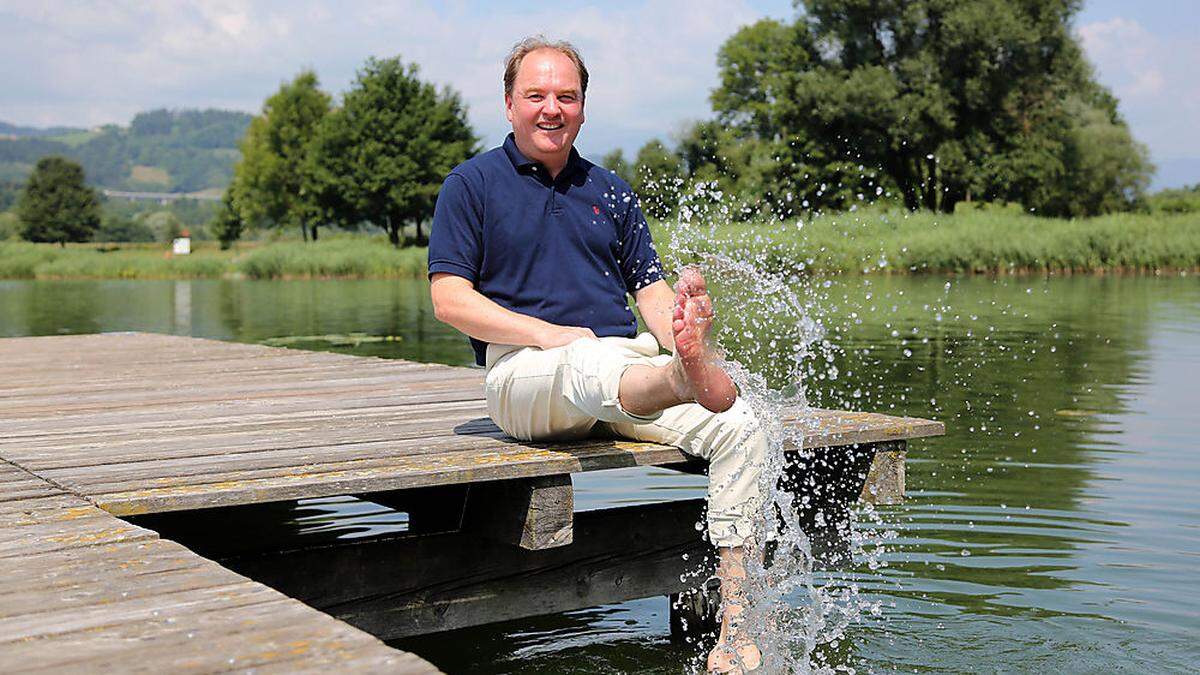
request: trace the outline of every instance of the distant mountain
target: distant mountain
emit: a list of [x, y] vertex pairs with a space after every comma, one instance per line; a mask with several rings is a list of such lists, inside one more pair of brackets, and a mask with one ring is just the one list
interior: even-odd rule
[[0, 137], [8, 136], [25, 137], [32, 137], [55, 136], [86, 132], [87, 129], [66, 127], [36, 128], [19, 126], [0, 121]]
[[66, 156], [83, 165], [89, 183], [102, 188], [167, 192], [190, 192], [225, 189], [231, 179], [233, 166], [240, 157], [237, 145], [253, 117], [247, 113], [221, 110], [177, 110], [159, 109], [137, 114], [128, 127], [110, 125], [94, 130], [71, 128], [33, 129], [0, 122], [0, 181], [23, 181], [39, 159], [49, 155]]

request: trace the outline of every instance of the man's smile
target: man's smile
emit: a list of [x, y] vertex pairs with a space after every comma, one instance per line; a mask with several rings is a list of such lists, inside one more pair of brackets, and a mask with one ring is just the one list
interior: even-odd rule
[[545, 122], [537, 124], [538, 128], [545, 131], [555, 131], [563, 128], [565, 126], [561, 122], [557, 123], [552, 123]]

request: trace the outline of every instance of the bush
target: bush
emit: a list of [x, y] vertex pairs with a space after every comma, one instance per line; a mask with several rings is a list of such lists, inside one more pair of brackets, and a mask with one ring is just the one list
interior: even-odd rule
[[103, 219], [100, 227], [93, 237], [93, 241], [102, 242], [155, 242], [155, 232], [143, 222], [111, 215], [106, 215]]
[[15, 240], [20, 239], [20, 234], [21, 230], [19, 218], [16, 214], [10, 211], [0, 212], [0, 241]]
[[1188, 213], [1200, 213], [1200, 184], [1187, 188], [1161, 190], [1146, 199], [1147, 205], [1151, 213], [1179, 214]]
[[182, 223], [174, 213], [168, 210], [160, 210], [144, 216], [142, 223], [152, 231], [156, 240], [165, 243], [170, 243], [176, 238], [180, 237], [183, 229]]
[[708, 228], [678, 228], [672, 233], [670, 224], [655, 224], [657, 242], [674, 240], [680, 244], [675, 251], [664, 252], [668, 266], [686, 263], [705, 253], [717, 253], [737, 259], [758, 260], [772, 269], [800, 273], [910, 273], [933, 272], [986, 273], [1123, 270], [1200, 269], [1200, 215], [1157, 216], [1122, 213], [1082, 220], [1047, 219], [1002, 209], [976, 208], [951, 215], [920, 212], [870, 210], [821, 216], [809, 221], [758, 223], [727, 223]]
[[414, 247], [399, 249], [389, 246], [381, 239], [346, 236], [312, 243], [281, 242], [255, 249], [241, 256], [236, 263], [237, 269], [250, 279], [294, 278], [409, 278], [425, 275], [427, 249]]

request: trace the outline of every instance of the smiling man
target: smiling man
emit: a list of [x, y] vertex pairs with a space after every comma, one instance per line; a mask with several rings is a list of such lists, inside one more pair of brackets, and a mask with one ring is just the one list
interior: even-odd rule
[[[487, 367], [485, 386], [489, 415], [504, 432], [523, 440], [575, 439], [598, 433], [669, 444], [709, 461], [708, 534], [720, 551], [719, 575], [724, 603], [720, 644], [709, 657], [709, 669], [724, 672], [755, 668], [761, 659], [753, 641], [736, 629], [742, 608], [743, 549], [763, 508], [759, 482], [766, 443], [755, 418], [707, 345], [714, 312], [702, 276], [694, 269], [683, 270], [673, 292], [667, 284], [644, 217], [628, 183], [579, 156], [573, 145], [583, 123], [588, 73], [574, 46], [538, 37], [519, 42], [508, 56], [503, 77], [505, 110], [513, 130], [502, 145], [454, 168], [439, 193], [430, 239], [429, 268], [435, 316], [469, 336], [479, 365]], [[649, 331], [640, 335], [627, 296], [632, 295]]]

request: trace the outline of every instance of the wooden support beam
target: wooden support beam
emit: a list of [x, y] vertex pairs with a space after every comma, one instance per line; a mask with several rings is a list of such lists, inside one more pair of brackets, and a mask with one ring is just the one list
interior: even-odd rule
[[469, 486], [464, 523], [465, 530], [528, 550], [540, 550], [569, 545], [573, 540], [574, 505], [572, 480], [569, 473], [535, 478], [478, 483]]
[[391, 639], [686, 591], [712, 575], [712, 550], [695, 524], [703, 519], [703, 499], [576, 513], [573, 543], [549, 549], [529, 550], [467, 532], [376, 540], [224, 558], [222, 564], [382, 638]]
[[905, 458], [906, 454], [905, 441], [897, 441], [879, 445], [886, 446], [877, 448], [860, 494], [860, 499], [865, 502], [876, 504], [901, 504], [905, 498], [906, 480]]

